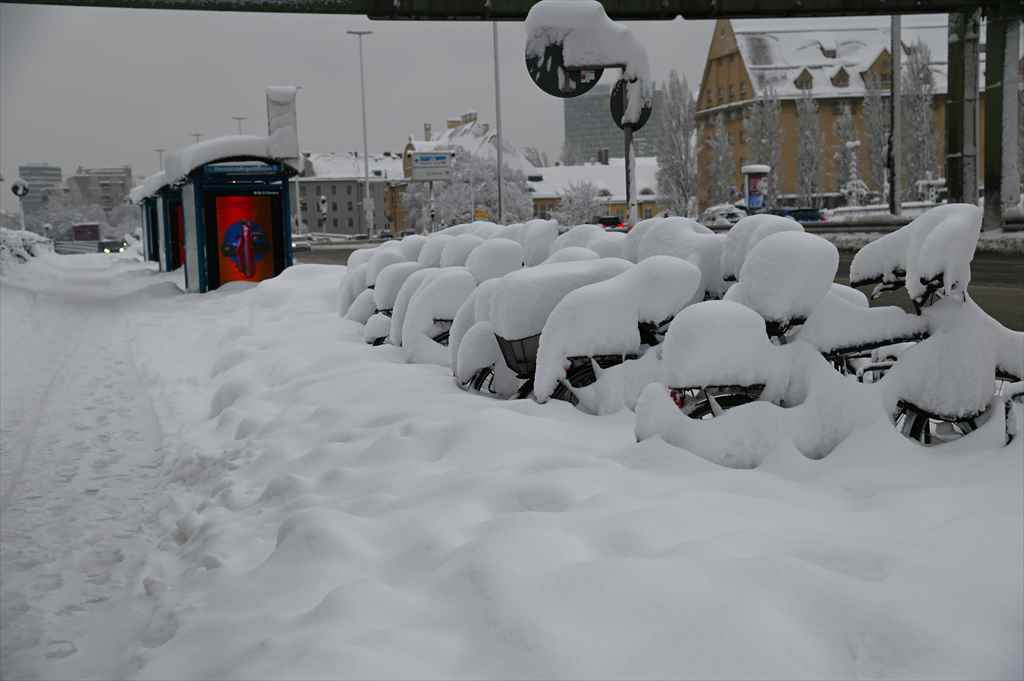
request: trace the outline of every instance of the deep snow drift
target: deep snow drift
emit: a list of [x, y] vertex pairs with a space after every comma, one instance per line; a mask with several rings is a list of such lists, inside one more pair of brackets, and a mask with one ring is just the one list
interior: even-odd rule
[[[74, 273], [86, 256], [34, 258], [3, 281], [4, 645], [15, 640], [15, 656], [3, 655], [4, 675], [153, 678], [666, 678], [1021, 678], [1024, 653], [1024, 463], [1019, 446], [952, 453], [919, 447], [885, 424], [853, 434], [821, 461], [809, 460], [789, 439], [763, 440], [755, 470], [725, 468], [657, 438], [636, 443], [632, 412], [593, 417], [560, 402], [496, 401], [458, 390], [447, 367], [409, 363], [406, 348], [365, 344], [362, 326], [338, 315], [338, 284], [344, 268], [301, 265], [257, 286], [232, 285], [202, 297], [178, 294], [171, 275], [155, 275], [140, 265], [100, 258], [94, 272]], [[723, 431], [735, 417], [757, 420], [767, 435], [775, 419], [819, 419], [810, 407], [788, 411], [765, 403], [765, 417], [744, 410], [715, 420]], [[23, 454], [25, 423], [41, 423], [18, 483], [10, 488], [9, 457]], [[50, 365], [70, 341], [81, 345], [61, 372]], [[538, 222], [534, 238], [551, 246], [550, 230]], [[428, 282], [431, 269], [410, 274]]]

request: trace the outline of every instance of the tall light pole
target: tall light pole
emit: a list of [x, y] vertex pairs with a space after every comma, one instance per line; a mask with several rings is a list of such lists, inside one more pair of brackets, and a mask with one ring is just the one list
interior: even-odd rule
[[497, 171], [497, 220], [498, 224], [503, 224], [503, 156], [500, 90], [499, 63], [498, 30], [498, 22], [492, 22], [492, 33], [494, 57], [494, 71], [496, 118]]
[[233, 116], [232, 119], [236, 121], [237, 125], [238, 134], [241, 135], [243, 131], [242, 130], [242, 122], [248, 118], [245, 116]]
[[163, 155], [166, 149], [162, 148], [156, 148], [152, 150], [158, 154], [158, 158], [159, 170], [162, 171], [163, 169]]
[[201, 136], [202, 138], [202, 133], [196, 133], [194, 132], [189, 134], [194, 138], [195, 143], [199, 143]]
[[367, 233], [372, 235], [374, 231], [373, 218], [373, 203], [371, 198], [369, 181], [367, 127], [364, 65], [363, 56], [363, 36], [374, 33], [368, 30], [347, 30], [348, 34], [357, 36], [359, 52], [362, 111], [362, 125], [364, 148], [364, 197], [363, 204]]

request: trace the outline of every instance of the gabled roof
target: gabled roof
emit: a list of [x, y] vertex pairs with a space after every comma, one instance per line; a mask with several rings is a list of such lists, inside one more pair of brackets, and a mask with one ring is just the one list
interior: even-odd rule
[[[311, 153], [305, 156], [306, 162], [304, 172], [304, 176], [308, 178], [333, 179], [356, 179], [364, 177], [364, 160], [362, 156], [351, 153], [338, 154], [334, 153]], [[394, 153], [386, 156], [382, 154], [371, 154], [369, 158], [369, 168], [371, 178], [399, 179], [403, 177], [403, 167], [401, 154]], [[379, 176], [374, 173], [380, 171]]]
[[[890, 17], [859, 17], [855, 18], [819, 18], [731, 20], [738, 48], [753, 85], [755, 96], [770, 87], [782, 98], [798, 97], [801, 93], [795, 82], [805, 68], [813, 79], [812, 95], [816, 97], [858, 96], [864, 93], [865, 85], [861, 76], [890, 45]], [[912, 15], [903, 17], [901, 39], [906, 49], [920, 39], [930, 50], [936, 92], [945, 93], [948, 44], [947, 21], [945, 15]], [[849, 86], [838, 88], [832, 84], [832, 78], [841, 66], [850, 75]]]
[[[531, 198], [560, 198], [569, 186], [583, 182], [591, 182], [600, 190], [608, 192], [607, 201], [625, 201], [625, 185], [624, 158], [611, 158], [608, 165], [598, 164], [568, 165], [534, 168], [528, 174], [528, 183]], [[638, 199], [645, 199], [648, 195], [640, 195], [644, 189], [657, 193], [657, 181], [656, 176], [658, 167], [656, 157], [637, 157], [636, 162], [636, 182]], [[530, 180], [530, 177], [542, 179]]]

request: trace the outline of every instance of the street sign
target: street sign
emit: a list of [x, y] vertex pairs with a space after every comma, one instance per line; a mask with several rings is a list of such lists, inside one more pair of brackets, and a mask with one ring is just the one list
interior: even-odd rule
[[[624, 128], [623, 119], [626, 107], [627, 83], [626, 79], [619, 79], [616, 83], [611, 93], [610, 106], [610, 110], [613, 120], [620, 129]], [[652, 110], [650, 103], [645, 103], [642, 107], [639, 120], [632, 124], [631, 126], [634, 131], [641, 129], [647, 122], [651, 116]]]
[[11, 189], [15, 196], [19, 198], [26, 196], [29, 192], [29, 185], [24, 181], [20, 179], [13, 181]]
[[449, 181], [451, 177], [451, 171], [452, 153], [445, 151], [435, 151], [431, 152], [413, 152], [412, 157], [412, 181]]
[[568, 68], [564, 66], [563, 45], [559, 43], [546, 44], [543, 55], [526, 53], [526, 64], [529, 75], [538, 87], [547, 94], [561, 98], [573, 98], [584, 94], [592, 89], [600, 80], [604, 69], [600, 66], [588, 68]]

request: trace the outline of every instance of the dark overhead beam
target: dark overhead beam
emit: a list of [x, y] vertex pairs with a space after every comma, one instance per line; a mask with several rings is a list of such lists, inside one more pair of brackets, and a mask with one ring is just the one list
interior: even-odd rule
[[[497, 20], [522, 21], [535, 0], [20, 0], [26, 4], [204, 11], [227, 11], [366, 15], [375, 20]], [[600, 0], [611, 18], [623, 20], [669, 19], [679, 16], [689, 19], [711, 19], [715, 18], [877, 15], [922, 13], [970, 12], [996, 1], [980, 0]]]

